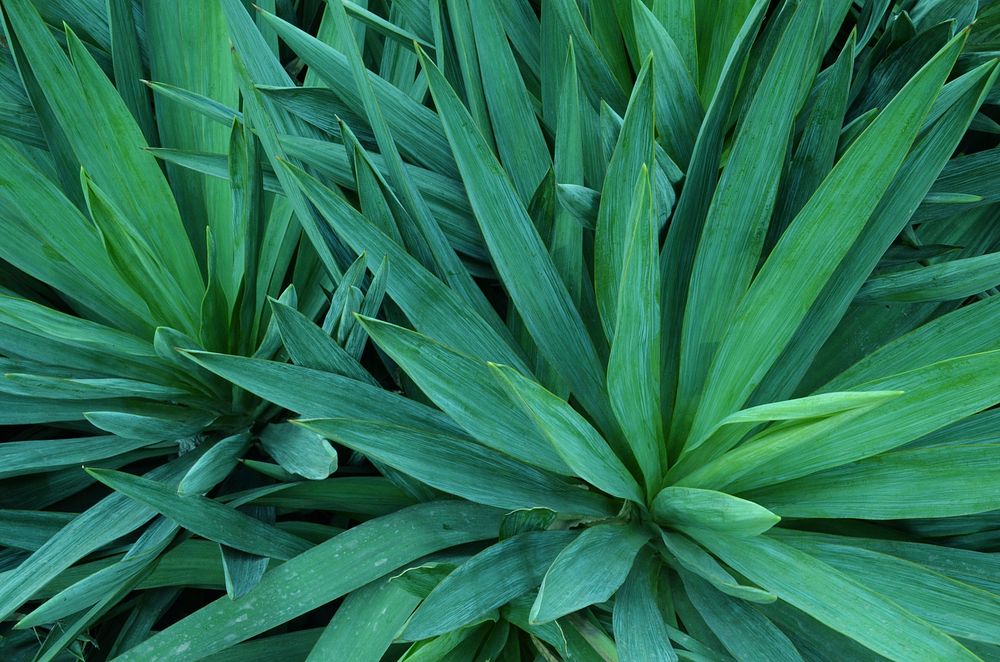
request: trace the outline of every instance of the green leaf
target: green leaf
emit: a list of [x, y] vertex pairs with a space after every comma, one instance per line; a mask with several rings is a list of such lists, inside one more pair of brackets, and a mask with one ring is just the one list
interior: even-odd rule
[[716, 589], [727, 595], [750, 602], [761, 604], [775, 603], [777, 597], [773, 594], [756, 587], [742, 585], [707, 552], [696, 543], [680, 533], [668, 532], [662, 528], [659, 535], [666, 548], [683, 568], [709, 582]]
[[2, 526], [0, 537], [0, 544], [9, 547], [31, 551], [38, 549], [53, 535], [74, 518], [73, 513], [60, 513], [44, 511], [18, 510], [0, 510], [0, 522]]
[[433, 46], [416, 35], [370, 11], [364, 7], [349, 0], [343, 0], [343, 6], [350, 16], [357, 19], [381, 34], [396, 41], [403, 46], [410, 47], [415, 42], [426, 48], [433, 48]]
[[[374, 97], [383, 114], [388, 131], [398, 143], [403, 155], [439, 173], [452, 175], [456, 172], [453, 158], [449, 152], [440, 122], [432, 112], [374, 73], [369, 71], [368, 76]], [[337, 95], [348, 108], [356, 112], [365, 107], [363, 96], [353, 76], [349, 57], [266, 12], [261, 12], [262, 19], [280, 35], [292, 49], [310, 65], [310, 69]]]
[[[763, 401], [789, 397], [806, 374], [799, 392], [809, 392], [831, 377], [832, 373], [844, 369], [842, 365], [828, 369], [823, 360], [822, 347], [839, 323], [843, 320], [854, 297], [893, 241], [905, 226], [913, 208], [924, 196], [958, 144], [987, 89], [992, 86], [996, 68], [991, 65], [973, 70], [944, 87], [944, 91], [954, 84], [962, 94], [917, 140], [869, 222], [855, 242], [853, 249], [846, 254], [798, 329], [782, 357], [778, 360], [761, 386], [757, 400]], [[914, 367], [907, 363], [897, 371]], [[807, 374], [811, 363], [814, 368]]]
[[546, 440], [571, 470], [586, 481], [611, 495], [641, 503], [644, 501], [641, 490], [633, 477], [596, 430], [566, 402], [545, 389], [536, 382], [521, 375], [512, 368], [490, 364], [496, 378], [506, 389], [510, 396], [533, 421]]
[[[685, 182], [673, 213], [661, 257], [661, 281], [663, 288], [661, 310], [661, 359], [664, 363], [661, 390], [664, 414], [673, 413], [678, 374], [679, 353], [675, 350], [680, 344], [691, 272], [696, 251], [692, 250], [701, 236], [706, 215], [717, 185], [719, 168], [731, 110], [751, 46], [759, 28], [768, 2], [758, 0], [736, 37], [724, 66], [718, 87], [707, 110], [685, 177]], [[671, 458], [678, 452], [683, 439], [671, 439]]]
[[557, 521], [557, 513], [549, 509], [541, 508], [534, 508], [530, 509], [518, 509], [506, 514], [501, 522], [499, 538], [502, 541], [515, 535], [531, 531], [543, 531], [548, 529]]
[[744, 602], [727, 597], [706, 582], [685, 573], [682, 577], [687, 594], [702, 617], [734, 658], [742, 662], [761, 660], [795, 662], [802, 662], [802, 657], [787, 636], [765, 616]]
[[524, 362], [513, 348], [513, 340], [484, 319], [455, 293], [413, 258], [395, 241], [380, 231], [338, 195], [301, 170], [282, 163], [283, 167], [342, 238], [356, 250], [365, 254], [371, 269], [386, 259], [393, 265], [386, 284], [388, 294], [403, 311], [417, 330], [470, 355], [522, 367]]
[[1000, 253], [991, 253], [979, 256], [957, 259], [874, 277], [869, 279], [858, 293], [856, 300], [867, 303], [894, 302], [916, 303], [923, 302], [946, 301], [967, 298], [1000, 284]]
[[[386, 285], [390, 269], [388, 261], [384, 259], [377, 271], [373, 275], [371, 282], [360, 307], [358, 315], [365, 317], [372, 318], [376, 316], [381, 308], [386, 292]], [[344, 345], [345, 351], [359, 361], [363, 352], [369, 335], [362, 324], [355, 324], [349, 333]]]
[[390, 581], [402, 588], [407, 592], [423, 600], [446, 577], [457, 567], [457, 563], [463, 560], [456, 558], [455, 562], [447, 561], [438, 562], [434, 561], [411, 567], [399, 574], [392, 577]]
[[162, 483], [116, 471], [100, 469], [87, 469], [90, 475], [116, 491], [150, 506], [189, 530], [209, 539], [248, 552], [280, 559], [291, 558], [309, 549], [312, 545], [306, 541], [257, 520], [215, 501], [195, 495], [182, 496]]
[[[269, 566], [270, 558], [248, 553], [220, 544], [224, 574], [225, 589], [228, 596], [232, 599], [240, 598], [254, 588], [259, 582]], [[260, 512], [267, 512], [266, 508], [249, 506], [244, 509], [249, 515], [259, 517]]]
[[[692, 80], [696, 85], [699, 72], [696, 15], [696, 0], [653, 0], [651, 7], [653, 13], [671, 38], [680, 54], [682, 65], [687, 71]], [[636, 28], [637, 38], [642, 44], [641, 29], [636, 18]]]
[[[711, 366], [703, 397], [692, 427], [692, 436], [698, 436], [727, 415], [740, 407], [776, 360], [843, 257], [848, 251], [891, 183], [966, 38], [964, 33], [954, 39], [921, 69], [846, 153], [787, 230], [761, 269], [735, 314]], [[794, 297], [774, 297], [775, 288], [790, 281], [799, 284]], [[815, 256], [807, 262], [798, 258], [803, 255]], [[831, 218], [839, 219], [838, 223], [827, 222]]]
[[815, 75], [815, 60], [808, 55], [824, 3], [810, 2], [787, 6], [786, 10], [793, 13], [785, 26], [773, 21], [773, 30], [781, 30], [773, 58], [768, 62], [746, 112], [740, 119], [727, 161], [707, 211], [702, 233], [691, 245], [697, 247], [692, 269], [680, 347], [680, 375], [671, 437], [686, 437], [701, 397], [713, 358], [753, 279], [761, 258], [768, 226], [777, 203], [777, 196], [796, 113], [802, 101], [800, 90], [808, 87]]
[[562, 478], [515, 460], [463, 438], [375, 421], [340, 419], [313, 419], [298, 422], [307, 428], [410, 475], [427, 484], [473, 501], [511, 510], [521, 508], [544, 507], [568, 514], [594, 516], [608, 516], [614, 513], [614, 505], [603, 496], [584, 490]]
[[[468, 271], [462, 268], [461, 264], [419, 192], [404, 170], [402, 159], [393, 138], [394, 133], [383, 115], [382, 107], [355, 41], [347, 35], [347, 16], [341, 3], [328, 4], [328, 11], [332, 12], [333, 25], [346, 49], [347, 60], [357, 93], [368, 119], [389, 172], [389, 177], [401, 204], [417, 227], [427, 246], [437, 274], [479, 313], [489, 319], [494, 313], [482, 292], [477, 287]], [[309, 61], [308, 46], [323, 52], [327, 47], [269, 13], [262, 12], [262, 16], [285, 41]], [[412, 131], [412, 126], [400, 132]]]
[[579, 314], [546, 249], [506, 175], [476, 129], [472, 119], [441, 73], [425, 56], [421, 55], [422, 64], [443, 123], [465, 183], [471, 204], [495, 265], [509, 292], [514, 304], [543, 356], [557, 369], [586, 408], [605, 428], [614, 429], [603, 383], [603, 370]]
[[[493, 144], [494, 142], [484, 89], [484, 81], [481, 75], [479, 58], [471, 11], [468, 3], [448, 3], [444, 8], [447, 12], [451, 36], [454, 43], [454, 53], [461, 78], [461, 85], [464, 90], [465, 102], [487, 141]], [[532, 34], [532, 42], [536, 39]], [[502, 3], [504, 5], [517, 3]]]
[[871, 407], [901, 395], [901, 391], [857, 391], [823, 393], [796, 399], [759, 405], [742, 410], [728, 416], [721, 421], [702, 438], [684, 446], [679, 462], [672, 467], [667, 475], [667, 481], [674, 481], [684, 476], [737, 445], [750, 432], [760, 424], [775, 421], [803, 421], [809, 419], [819, 419], [852, 410]]
[[531, 420], [527, 420], [519, 404], [492, 375], [488, 364], [473, 357], [469, 357], [419, 334], [388, 323], [365, 319], [363, 324], [374, 342], [391, 356], [430, 399], [481, 443], [519, 460], [561, 474], [570, 474], [569, 468]]
[[472, 22], [479, 61], [482, 84], [500, 159], [504, 165], [521, 200], [526, 204], [551, 166], [551, 158], [534, 110], [533, 104], [503, 30], [499, 29], [500, 23], [499, 4], [513, 4], [506, 1], [488, 0], [471, 0], [468, 11], [476, 18]]
[[678, 660], [678, 655], [672, 648], [663, 614], [660, 609], [658, 591], [661, 566], [652, 554], [644, 553], [639, 556], [616, 597], [613, 613], [614, 634], [619, 657], [622, 662], [672, 662]]
[[[593, 604], [607, 601], [624, 582], [632, 566], [634, 558], [650, 536], [646, 531], [632, 526], [613, 524], [598, 524], [586, 529], [559, 553], [546, 573], [537, 597], [531, 609], [530, 623], [546, 623]], [[589, 578], [586, 582], [580, 582], [581, 577]]]
[[680, 15], [687, 9], [693, 14], [693, 6], [690, 0], [675, 2], [676, 8], [657, 7], [659, 2], [654, 3], [652, 12], [643, 2], [633, 0], [631, 12], [634, 22], [637, 43], [642, 54], [652, 52], [656, 85], [656, 129], [667, 152], [683, 169], [687, 169], [704, 113], [698, 95], [697, 88], [675, 36], [654, 14], [670, 16], [679, 21], [683, 20]]
[[566, 531], [535, 531], [516, 535], [477, 554], [454, 570], [431, 592], [413, 615], [402, 635], [405, 640], [424, 639], [453, 630], [475, 622], [486, 614], [537, 587], [555, 558], [575, 537], [574, 533]]
[[232, 647], [212, 655], [213, 662], [242, 662], [249, 659], [272, 659], [276, 657], [285, 657], [297, 659], [306, 659], [322, 632], [322, 628], [313, 628], [258, 638]]
[[270, 302], [276, 324], [284, 345], [295, 363], [304, 367], [338, 374], [375, 385], [375, 379], [350, 355], [325, 332], [298, 311], [271, 298]]
[[[462, 435], [462, 430], [446, 416], [439, 411], [382, 388], [376, 387], [338, 375], [265, 360], [191, 351], [190, 355], [197, 363], [255, 394], [269, 401], [307, 417], [338, 417], [388, 421], [415, 427], [448, 432], [454, 435]], [[311, 386], [307, 389], [300, 388], [303, 382]]]
[[164, 518], [159, 518], [131, 545], [127, 553], [114, 563], [82, 578], [59, 591], [18, 622], [18, 627], [27, 628], [68, 618], [105, 600], [123, 589], [128, 590], [157, 560], [174, 538], [178, 528], [176, 524]]
[[995, 461], [998, 446], [956, 446], [910, 450], [885, 454], [859, 462], [748, 493], [747, 496], [786, 517], [882, 519], [903, 519], [923, 517], [950, 517], [1000, 509], [999, 468]]
[[[636, 220], [644, 203], [636, 203], [639, 196], [637, 187], [642, 183], [644, 168], [650, 170], [655, 162], [654, 135], [654, 111], [655, 85], [653, 75], [654, 64], [652, 58], [646, 58], [632, 93], [622, 127], [613, 151], [602, 189], [595, 236], [594, 280], [598, 306], [607, 338], [614, 338], [624, 262], [628, 248], [637, 226], [645, 225]], [[651, 199], [645, 204], [652, 210], [659, 206]], [[632, 214], [625, 210], [636, 210]]]
[[18, 152], [9, 141], [0, 137], [0, 166], [9, 185], [0, 188], [0, 204], [3, 208], [5, 240], [0, 246], [0, 257], [27, 273], [68, 294], [107, 319], [116, 322], [123, 330], [145, 334], [156, 324], [146, 304], [116, 270], [108, 257], [99, 234], [94, 226], [38, 167]]
[[[62, 52], [35, 10], [27, 0], [14, 0], [5, 7], [34, 73], [77, 158], [98, 184], [130, 219], [146, 219], [142, 227], [159, 250], [162, 258], [190, 300], [198, 300], [202, 289], [201, 274], [172, 194], [154, 158], [143, 150], [148, 147], [142, 134], [121, 98], [81, 42], [71, 30], [66, 32], [72, 61]], [[80, 114], [79, 108], [87, 108], [89, 112]]]
[[163, 405], [145, 414], [116, 411], [92, 411], [85, 414], [86, 419], [96, 427], [121, 437], [140, 439], [151, 441], [170, 441], [182, 439], [197, 434], [215, 419], [214, 415], [196, 410]]
[[974, 660], [978, 658], [949, 636], [891, 600], [869, 589], [843, 573], [805, 553], [765, 536], [737, 539], [714, 534], [698, 533], [698, 539], [735, 569], [786, 601], [834, 629], [852, 638], [872, 650], [893, 660], [931, 659]]
[[[0, 619], [5, 619], [66, 569], [92, 552], [142, 526], [155, 516], [156, 511], [143, 504], [138, 504], [121, 494], [113, 494], [101, 500], [79, 515], [18, 566], [17, 571], [0, 582]], [[192, 452], [150, 471], [146, 476], [150, 480], [177, 482], [197, 459], [198, 453]]]
[[1000, 400], [995, 382], [995, 364], [1000, 364], [1000, 350], [943, 361], [911, 371], [869, 382], [863, 385], [864, 390], [898, 390], [904, 393], [872, 408], [847, 411], [813, 423], [807, 421], [797, 426], [783, 426], [761, 434], [686, 477], [681, 484], [722, 489], [736, 493], [797, 478], [883, 453], [995, 404]]
[[91, 399], [137, 397], [159, 400], [173, 400], [182, 399], [190, 394], [184, 389], [125, 379], [104, 378], [86, 379], [74, 379], [15, 373], [5, 373], [0, 381], [0, 391], [8, 393], [36, 398], [73, 400], [78, 399]]
[[658, 225], [654, 217], [648, 171], [644, 164], [640, 169], [627, 222], [628, 236], [621, 265], [615, 327], [607, 373], [607, 382], [613, 410], [644, 478], [647, 493], [652, 494], [658, 487], [667, 461], [660, 408], [660, 342], [658, 238]]
[[181, 495], [204, 494], [223, 481], [236, 466], [239, 461], [250, 446], [250, 435], [245, 432], [224, 438], [215, 444], [203, 455], [196, 462], [180, 481], [176, 492]]
[[34, 473], [50, 472], [60, 468], [88, 463], [124, 454], [149, 445], [149, 441], [138, 439], [129, 439], [112, 436], [93, 436], [65, 439], [18, 441], [9, 441], [0, 445], [0, 478], [4, 479]]
[[[457, 501], [421, 504], [355, 527], [268, 572], [255, 589], [238, 601], [223, 597], [196, 611], [120, 656], [122, 662], [168, 658], [174, 660], [196, 660], [220, 651], [334, 600], [417, 558], [449, 547], [495, 536], [501, 513], [493, 509]], [[294, 601], [282, 599], [293, 590], [298, 598]]]
[[[218, 123], [231, 127], [235, 119], [243, 122], [243, 114], [233, 108], [211, 98], [183, 88], [157, 81], [144, 81], [147, 86], [156, 93], [204, 116]], [[155, 154], [158, 150], [150, 150]]]
[[739, 41], [739, 32], [752, 18], [757, 10], [762, 9], [760, 2], [755, 3], [750, 0], [727, 0], [724, 5], [695, 0], [697, 27], [697, 41], [700, 76], [700, 89], [703, 100], [711, 99], [721, 85], [720, 80], [723, 79], [735, 46]]
[[324, 480], [337, 469], [338, 460], [336, 450], [322, 437], [298, 426], [281, 423], [267, 426], [261, 432], [259, 438], [263, 449], [286, 470], [310, 480]]
[[[836, 568], [860, 582], [908, 607], [914, 613], [952, 635], [982, 642], [997, 643], [1000, 621], [1000, 596], [971, 584], [953, 579], [937, 569], [887, 554], [854, 546], [854, 539], [835, 536], [818, 536], [797, 532], [787, 537], [788, 544]], [[921, 546], [903, 543], [912, 547]]]
[[308, 654], [307, 661], [320, 662], [340, 656], [355, 662], [379, 662], [402, 628], [419, 602], [419, 598], [410, 594], [387, 578], [382, 578], [351, 592], [344, 600]]
[[[256, 85], [261, 84], [287, 86], [292, 84], [291, 79], [278, 60], [270, 45], [248, 14], [245, 5], [237, 0], [222, 0], [221, 3], [234, 53], [234, 68], [237, 72], [247, 120], [254, 128], [256, 135], [276, 174], [288, 199], [289, 207], [282, 214], [275, 210], [274, 215], [280, 222], [289, 220], [284, 214], [294, 210], [302, 229], [309, 239], [321, 262], [332, 278], [340, 279], [343, 264], [351, 261], [342, 244], [321, 221], [294, 183], [277, 164], [286, 157], [278, 135], [288, 134], [309, 137], [319, 137], [319, 132], [283, 111], [263, 97]], [[264, 246], [282, 243], [275, 236], [270, 243], [265, 235]]]
[[627, 96], [616, 79], [603, 55], [597, 45], [585, 22], [579, 6], [574, 0], [552, 0], [550, 8], [564, 32], [559, 36], [564, 39], [567, 32], [578, 54], [576, 59], [582, 85], [593, 106], [598, 106], [602, 100], [620, 112], [626, 106]]
[[856, 34], [852, 32], [835, 62], [817, 76], [809, 96], [797, 122], [797, 127], [801, 130], [784, 179], [777, 209], [769, 230], [769, 243], [773, 244], [823, 181], [834, 165], [841, 130], [847, 108], [854, 58]]
[[81, 171], [81, 182], [88, 210], [111, 261], [124, 281], [142, 296], [158, 325], [173, 326], [192, 335], [197, 331], [197, 313], [193, 305], [197, 299], [189, 300], [167, 265], [160, 260], [159, 251], [150, 245], [139, 229], [90, 178], [86, 171]]
[[[160, 93], [167, 87], [191, 100], [198, 99], [223, 114], [236, 113], [231, 109], [239, 107], [238, 73], [233, 65], [226, 20], [220, 3], [204, 3], [197, 0], [180, 0], [176, 2], [154, 2], [145, 7], [142, 16], [151, 77], [160, 82], [150, 87]], [[231, 306], [235, 303], [240, 282], [242, 262], [236, 258], [242, 248], [239, 230], [230, 220], [232, 209], [229, 187], [223, 182], [211, 180], [169, 165], [167, 172], [189, 235], [196, 244], [201, 258], [206, 258], [203, 242], [206, 226], [210, 227], [215, 240], [216, 270], [222, 292]], [[228, 151], [233, 116], [218, 124], [213, 117], [193, 112], [178, 103], [171, 101], [155, 105], [157, 126], [162, 147], [205, 153]]]
[[656, 521], [661, 524], [685, 529], [705, 529], [722, 532], [737, 537], [750, 537], [762, 534], [780, 521], [779, 517], [765, 508], [750, 501], [715, 491], [672, 486], [660, 491], [653, 500], [652, 509]]
[[253, 503], [293, 510], [320, 510], [344, 512], [362, 516], [358, 519], [384, 515], [413, 504], [414, 500], [403, 492], [387, 479], [380, 477], [348, 477], [329, 479], [325, 481], [304, 481], [285, 486], [279, 491], [254, 496]]

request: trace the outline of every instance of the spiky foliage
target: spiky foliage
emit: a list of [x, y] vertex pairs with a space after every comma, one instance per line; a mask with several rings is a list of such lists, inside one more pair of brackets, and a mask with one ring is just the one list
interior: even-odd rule
[[[23, 462], [11, 486], [21, 510], [5, 514], [14, 533], [0, 590], [3, 617], [33, 603], [18, 625], [51, 632], [40, 653], [49, 660], [68, 647], [99, 659], [270, 659], [278, 656], [354, 660], [973, 660], [1000, 657], [997, 531], [1000, 328], [994, 91], [999, 10], [984, 2], [634, 0], [279, 2], [253, 13], [239, 0], [168, 3], [83, 3], [90, 11], [70, 13], [61, 3], [4, 0], [12, 61], [5, 82], [30, 120], [2, 122], [13, 185], [3, 189], [4, 223], [20, 241], [5, 254], [13, 294], [2, 301], [12, 423], [32, 423], [23, 438], [87, 437], [6, 444], [16, 459], [39, 449], [54, 456]], [[44, 24], [86, 20], [90, 44]], [[205, 605], [190, 589], [225, 585], [229, 592]], [[92, 507], [91, 478], [117, 492]], [[7, 650], [34, 647], [23, 632], [3, 640]], [[157, 106], [134, 83], [149, 69]], [[326, 437], [352, 459], [338, 470]], [[140, 148], [155, 143], [167, 177]], [[134, 372], [135, 354], [164, 370]], [[80, 118], [82, 103], [105, 121]]]

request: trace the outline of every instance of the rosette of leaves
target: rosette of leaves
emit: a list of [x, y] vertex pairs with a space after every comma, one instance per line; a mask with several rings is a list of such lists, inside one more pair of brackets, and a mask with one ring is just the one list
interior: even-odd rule
[[[371, 273], [332, 238], [324, 251], [313, 250], [287, 199], [266, 190], [258, 139], [250, 123], [234, 110], [215, 123], [170, 100], [154, 101], [140, 79], [159, 78], [208, 95], [219, 108], [239, 107], [239, 74], [231, 59], [222, 9], [199, 2], [102, 2], [4, 2], [0, 142], [0, 420], [0, 532], [0, 658], [55, 659], [63, 652], [113, 654], [146, 637], [158, 618], [187, 601], [187, 588], [224, 588], [237, 597], [256, 583], [271, 559], [287, 559], [346, 526], [346, 517], [275, 519], [275, 510], [341, 510], [352, 494], [325, 480], [337, 466], [337, 455], [328, 441], [282, 422], [282, 411], [199, 367], [184, 352], [202, 350], [278, 359], [287, 356], [307, 318], [320, 315], [324, 346], [310, 359], [317, 368], [357, 366], [366, 339], [351, 314], [375, 314], [381, 304], [385, 271]], [[228, 181], [160, 164], [149, 147], [221, 152]], [[266, 497], [276, 475], [289, 486], [298, 480], [316, 498], [303, 508]], [[385, 480], [375, 477], [373, 501], [344, 511], [361, 518], [390, 511], [394, 501], [408, 502], [398, 490], [388, 490], [388, 505], [375, 503]]]
[[[670, 3], [510, 3], [479, 1], [429, 6], [394, 2], [381, 29], [395, 41], [389, 65], [350, 34], [348, 13], [331, 3], [332, 30], [318, 39], [267, 12], [259, 16], [326, 85], [321, 91], [278, 90], [267, 77], [257, 80], [262, 112], [321, 118], [302, 102], [308, 93], [361, 116], [338, 126], [344, 150], [376, 185], [352, 205], [320, 144], [286, 138], [285, 149], [321, 171], [318, 178], [271, 152], [276, 175], [308, 197], [340, 239], [373, 263], [389, 260], [390, 321], [360, 320], [378, 347], [397, 367], [403, 395], [384, 392], [377, 412], [334, 377], [294, 366], [218, 355], [199, 355], [201, 365], [264, 397], [301, 413], [297, 384], [320, 385], [342, 411], [299, 424], [440, 491], [495, 510], [477, 517], [487, 529], [500, 522], [493, 544], [453, 548], [435, 537], [466, 528], [424, 514], [441, 507], [436, 500], [363, 525], [284, 565], [240, 602], [216, 601], [161, 632], [125, 657], [204, 656], [268, 629], [357, 587], [319, 637], [310, 658], [378, 659], [392, 642], [413, 642], [402, 659], [853, 659], [975, 659], [996, 654], [996, 559], [956, 533], [990, 529], [997, 506], [995, 445], [981, 441], [1000, 396], [996, 374], [995, 215], [982, 184], [989, 151], [952, 159], [995, 84], [995, 64], [976, 49], [963, 55], [971, 15], [952, 17], [930, 2], [887, 13], [889, 3], [868, 3], [859, 14], [847, 3], [749, 3], [706, 28], [713, 13], [687, 14]], [[508, 306], [499, 316], [470, 282], [444, 240], [444, 212], [429, 203], [454, 189], [476, 223], [480, 245]], [[310, 581], [339, 571], [333, 588]], [[302, 597], [294, 606], [273, 607], [284, 596]]]
[[[387, 263], [382, 321], [364, 313], [357, 320], [381, 352], [358, 367], [314, 361], [329, 343], [316, 313], [281, 338], [292, 363], [211, 352], [185, 355], [205, 369], [302, 417], [299, 426], [365, 456], [405, 490], [394, 500], [366, 482], [391, 512], [349, 529], [268, 570], [250, 591], [153, 624], [160, 631], [118, 656], [127, 660], [298, 657], [357, 660], [990, 659], [997, 656], [996, 457], [994, 404], [999, 403], [994, 151], [995, 10], [974, 2], [651, 2], [327, 2], [318, 30], [301, 15], [249, 14], [239, 0], [222, 0], [248, 122], [261, 142], [272, 186], [288, 197], [320, 257], [334, 238], [374, 270]], [[159, 155], [189, 169], [225, 177], [225, 154], [176, 149]], [[159, 85], [158, 90], [208, 118], [233, 115], [191, 91]], [[299, 620], [340, 599], [333, 618], [312, 629]], [[275, 36], [296, 56], [285, 70], [274, 55]], [[293, 507], [322, 500], [314, 494], [280, 502]], [[389, 390], [374, 386], [386, 367], [395, 382]], [[301, 88], [287, 74], [308, 68]]]

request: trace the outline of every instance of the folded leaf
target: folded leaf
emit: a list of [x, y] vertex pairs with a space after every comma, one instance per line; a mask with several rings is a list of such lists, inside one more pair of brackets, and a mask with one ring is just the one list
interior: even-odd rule
[[760, 535], [781, 521], [778, 516], [756, 503], [714, 491], [672, 486], [662, 489], [653, 500], [652, 510], [657, 522], [663, 525], [684, 529], [707, 529], [739, 537]]
[[543, 356], [558, 369], [577, 397], [604, 428], [614, 430], [603, 382], [603, 369], [577, 310], [546, 249], [509, 180], [475, 127], [472, 119], [439, 70], [422, 54], [422, 63], [466, 187], [469, 199], [496, 267], [505, 284], [517, 309]]
[[[649, 533], [639, 528], [628, 525], [608, 524], [598, 524], [584, 530], [579, 536], [559, 553], [546, 573], [537, 597], [531, 609], [530, 622], [540, 624], [549, 622], [590, 605], [608, 600], [626, 579], [636, 555], [649, 538]], [[581, 582], [580, 577], [588, 577], [587, 581]]]
[[682, 482], [691, 486], [723, 488], [737, 493], [803, 476], [880, 454], [1000, 402], [1000, 393], [994, 383], [994, 365], [1000, 365], [1000, 350], [953, 359], [863, 384], [866, 390], [897, 390], [905, 393], [870, 408], [847, 411], [819, 421], [779, 427], [761, 434], [686, 477]]
[[427, 597], [412, 617], [402, 635], [406, 640], [418, 640], [438, 635], [475, 622], [490, 611], [537, 587], [555, 558], [575, 537], [574, 533], [566, 531], [536, 531], [516, 535], [477, 554], [449, 574]]
[[265, 451], [281, 465], [285, 470], [311, 480], [323, 480], [336, 470], [338, 461], [335, 449], [322, 437], [300, 427], [282, 423], [269, 425], [260, 432], [261, 444]]
[[647, 168], [642, 165], [625, 225], [628, 232], [622, 259], [614, 334], [608, 363], [607, 382], [611, 405], [645, 481], [646, 491], [651, 494], [658, 488], [667, 460], [660, 407], [660, 287], [658, 257], [658, 225], [654, 216], [654, 207]]
[[761, 604], [775, 603], [777, 596], [759, 588], [741, 584], [706, 551], [696, 543], [680, 533], [671, 532], [661, 529], [660, 536], [666, 548], [683, 568], [709, 582], [716, 589], [728, 595], [750, 602]]
[[[642, 182], [644, 169], [653, 170], [655, 159], [654, 122], [655, 81], [653, 71], [656, 65], [650, 57], [646, 57], [629, 101], [628, 109], [610, 159], [601, 194], [595, 235], [594, 280], [598, 306], [607, 338], [613, 338], [616, 328], [617, 311], [622, 288], [623, 264], [632, 238], [638, 225], [644, 229], [660, 204], [648, 193], [648, 202], [637, 204], [637, 182]], [[649, 216], [639, 216], [642, 212]]]
[[990, 254], [947, 261], [915, 269], [892, 273], [871, 278], [858, 293], [858, 300], [864, 302], [906, 302], [911, 303], [963, 299], [1000, 284], [1000, 252]]

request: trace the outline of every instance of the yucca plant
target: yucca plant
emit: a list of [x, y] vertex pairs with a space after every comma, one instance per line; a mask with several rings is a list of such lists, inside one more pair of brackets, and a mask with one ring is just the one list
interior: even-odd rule
[[[287, 558], [340, 530], [327, 523], [285, 522], [274, 528], [274, 504], [257, 501], [275, 477], [323, 480], [338, 466], [335, 450], [318, 436], [286, 425], [281, 410], [233, 386], [192, 362], [183, 352], [197, 349], [278, 359], [308, 316], [324, 315], [325, 352], [313, 358], [318, 367], [334, 369], [357, 361], [365, 341], [352, 313], [374, 314], [381, 304], [385, 271], [372, 276], [336, 241], [323, 254], [312, 249], [286, 200], [265, 191], [258, 138], [237, 111], [224, 123], [211, 122], [168, 99], [154, 104], [140, 80], [151, 77], [207, 93], [220, 107], [239, 106], [238, 70], [232, 65], [222, 12], [199, 3], [145, 3], [83, 3], [4, 2], [3, 127], [0, 142], [0, 213], [2, 226], [0, 316], [0, 423], [6, 426], [0, 454], [0, 545], [0, 613], [25, 631], [4, 634], [0, 657], [12, 660], [37, 649], [39, 659], [54, 659], [68, 649], [80, 655], [97, 625], [128, 613], [99, 651], [106, 657], [146, 637], [155, 620], [186, 599], [175, 586], [224, 586], [234, 598], [252, 588], [266, 568], [268, 557]], [[200, 527], [227, 527], [217, 516], [200, 524], [156, 515], [112, 469], [145, 474], [132, 489], [153, 488], [197, 502], [217, 485], [227, 505], [221, 512], [249, 529], [242, 542], [224, 539]], [[221, 153], [229, 182], [159, 164], [149, 146]], [[113, 485], [120, 494], [94, 488], [95, 480]], [[185, 530], [203, 532], [209, 540], [193, 540]], [[373, 512], [362, 504], [354, 516]], [[42, 601], [20, 612], [27, 600]], [[162, 587], [136, 594], [132, 588]]]
[[[37, 655], [50, 660], [66, 648], [89, 659], [532, 660], [1000, 660], [1000, 589], [996, 554], [1000, 343], [995, 168], [996, 7], [987, 2], [805, 0], [778, 2], [502, 0], [278, 2], [254, 11], [239, 0], [143, 4], [139, 23], [130, 2], [87, 3], [84, 13], [58, 3], [3, 0], [16, 73], [5, 78], [28, 120], [5, 120], [3, 221], [21, 241], [4, 253], [12, 295], [4, 300], [10, 423], [33, 423], [10, 445], [17, 476], [6, 505], [12, 546], [0, 587], [4, 619], [30, 601], [46, 600], [18, 623], [51, 632]], [[52, 506], [88, 504], [88, 475], [119, 492], [74, 518]], [[89, 19], [91, 44], [43, 22]], [[192, 21], [205, 30], [191, 55], [171, 31]], [[3, 639], [8, 657], [38, 648], [24, 631]], [[155, 117], [137, 80], [149, 65], [157, 101]], [[71, 111], [85, 102], [109, 124], [83, 122]], [[338, 470], [323, 436], [353, 454]], [[134, 354], [167, 371], [139, 370], [123, 359]], [[191, 588], [229, 591], [206, 605]], [[248, 456], [252, 437], [276, 464]], [[168, 178], [140, 148], [155, 144]], [[151, 458], [170, 461], [139, 478]]]

